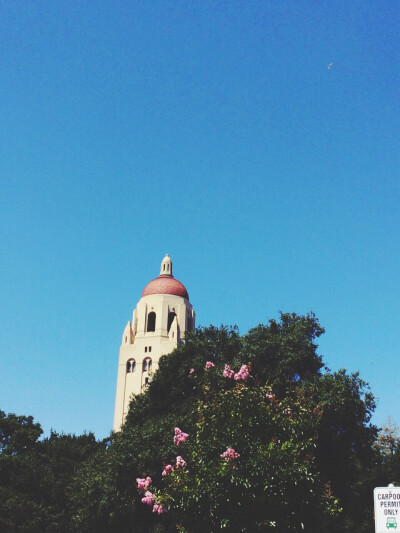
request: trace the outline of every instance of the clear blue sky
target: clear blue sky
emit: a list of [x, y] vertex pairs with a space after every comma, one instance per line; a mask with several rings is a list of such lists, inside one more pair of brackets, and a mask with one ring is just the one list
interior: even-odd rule
[[186, 285], [200, 325], [238, 324], [241, 333], [283, 311], [303, 313], [313, 310], [326, 330], [319, 347], [329, 368], [359, 370], [379, 400], [374, 422], [381, 425], [389, 414], [400, 422], [399, 278], [400, 122], [399, 98], [400, 8], [398, 0], [380, 2], [304, 0], [92, 1], [78, 2], [27, 0], [20, 2], [10, 0], [0, 4], [0, 292], [0, 410], [33, 415], [45, 429], [77, 433], [92, 429], [98, 438], [106, 436], [112, 427], [119, 344], [123, 330], [147, 282], [158, 274], [162, 256], [171, 254], [175, 276]]

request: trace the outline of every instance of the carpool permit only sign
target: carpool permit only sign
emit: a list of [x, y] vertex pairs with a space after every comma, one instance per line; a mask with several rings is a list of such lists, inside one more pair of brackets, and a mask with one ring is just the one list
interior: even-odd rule
[[374, 489], [374, 503], [375, 525], [375, 533], [390, 533], [391, 531], [400, 533], [400, 487], [378, 487]]

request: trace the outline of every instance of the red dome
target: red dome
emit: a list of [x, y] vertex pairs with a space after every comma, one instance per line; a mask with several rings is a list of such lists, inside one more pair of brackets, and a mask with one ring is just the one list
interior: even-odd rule
[[155, 294], [167, 294], [176, 295], [184, 298], [189, 300], [188, 292], [183, 284], [172, 276], [159, 276], [148, 283], [144, 289], [142, 293], [142, 297]]

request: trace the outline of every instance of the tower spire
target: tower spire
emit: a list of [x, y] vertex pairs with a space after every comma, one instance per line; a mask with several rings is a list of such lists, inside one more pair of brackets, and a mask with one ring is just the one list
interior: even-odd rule
[[166, 254], [162, 261], [161, 266], [160, 272], [160, 276], [168, 276], [173, 277], [172, 270], [172, 263], [171, 259], [168, 254]]

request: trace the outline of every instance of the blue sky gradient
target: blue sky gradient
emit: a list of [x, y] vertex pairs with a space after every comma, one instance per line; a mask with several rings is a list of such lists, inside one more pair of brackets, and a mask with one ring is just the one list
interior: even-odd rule
[[379, 400], [374, 422], [381, 425], [389, 414], [400, 422], [398, 376], [400, 371], [399, 314], [400, 85], [399, 68], [400, 7], [398, 2], [249, 0], [69, 2], [8, 1], [0, 5], [0, 298], [0, 410], [33, 415], [45, 429], [78, 433], [92, 429], [100, 439], [112, 428], [119, 345], [124, 328], [147, 282], [157, 275], [164, 253], [172, 255], [175, 276], [186, 285], [200, 325], [238, 324], [241, 333], [283, 311], [303, 313], [313, 310], [326, 330], [319, 347], [329, 368], [359, 371]]

